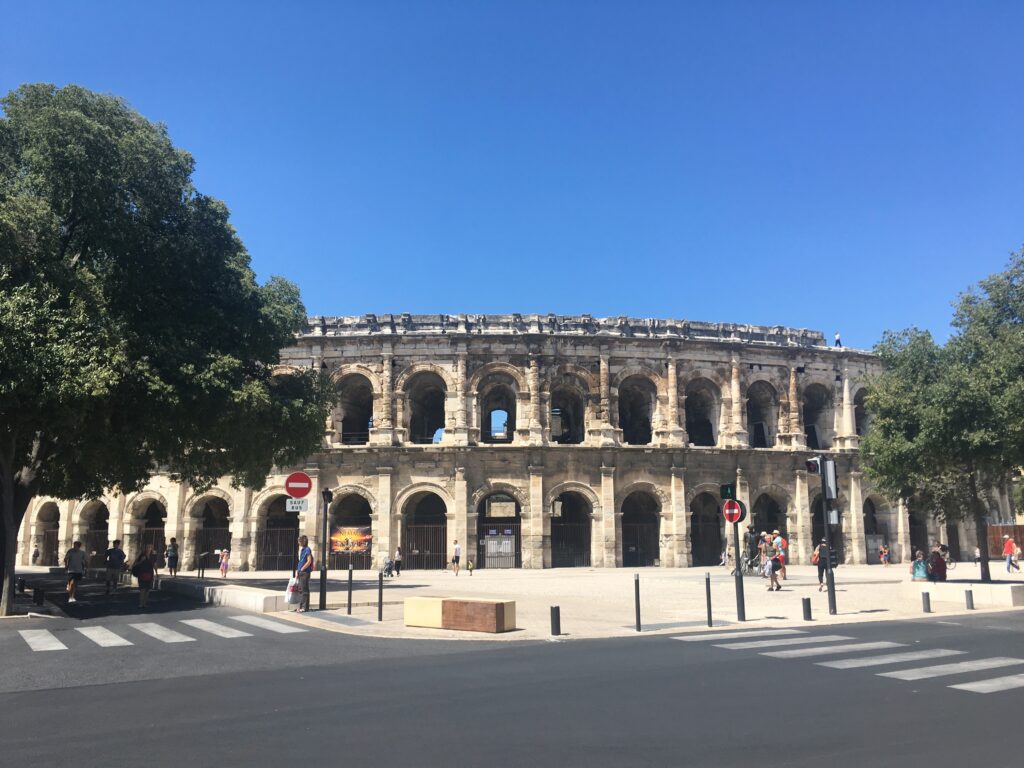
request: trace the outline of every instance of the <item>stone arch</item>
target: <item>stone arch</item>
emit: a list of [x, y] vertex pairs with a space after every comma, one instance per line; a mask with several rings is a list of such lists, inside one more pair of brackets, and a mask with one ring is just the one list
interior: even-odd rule
[[[373, 565], [372, 542], [378, 530], [375, 519], [377, 511], [375, 498], [366, 489], [354, 484], [347, 484], [338, 487], [334, 492], [334, 497], [329, 509], [329, 516], [331, 528], [332, 550], [329, 554], [330, 568], [337, 570], [347, 570], [350, 564], [356, 570], [370, 569]], [[369, 527], [369, 535], [363, 530]], [[387, 521], [383, 523], [386, 530]]]
[[866, 406], [866, 399], [869, 393], [869, 387], [862, 385], [857, 387], [852, 395], [852, 399], [854, 416], [854, 433], [862, 438], [866, 433], [871, 421], [871, 415]]
[[685, 392], [691, 383], [701, 379], [705, 379], [715, 386], [721, 392], [727, 389], [730, 384], [729, 378], [721, 374], [718, 370], [698, 365], [690, 367], [692, 361], [684, 360], [678, 360], [677, 364], [679, 372], [677, 385], [681, 393]]
[[486, 482], [477, 488], [471, 498], [471, 513], [475, 513], [484, 499], [489, 496], [498, 493], [509, 495], [516, 500], [520, 507], [522, 517], [527, 517], [529, 509], [529, 497], [527, 491], [510, 483], [496, 481], [498, 482]]
[[556, 385], [570, 385], [571, 380], [585, 394], [589, 396], [599, 389], [599, 383], [593, 373], [581, 366], [573, 364], [562, 364], [557, 367], [542, 384], [542, 391], [549, 391]]
[[723, 404], [722, 387], [714, 380], [705, 376], [693, 376], [688, 379], [683, 389], [685, 400], [683, 411], [687, 434], [692, 445], [707, 447], [713, 447], [719, 443]]
[[647, 445], [651, 443], [658, 424], [663, 397], [663, 389], [656, 375], [644, 368], [631, 368], [618, 374], [612, 389], [614, 406], [610, 409], [615, 425], [621, 431], [623, 443], [630, 445]]
[[664, 377], [657, 371], [648, 366], [640, 365], [632, 365], [624, 368], [617, 373], [612, 379], [610, 387], [614, 391], [618, 391], [619, 388], [627, 379], [635, 377], [646, 379], [654, 386], [656, 392], [660, 396], [664, 393], [665, 381]]
[[257, 525], [265, 519], [268, 511], [269, 505], [276, 497], [283, 496], [289, 496], [283, 484], [271, 486], [263, 490], [254, 497], [250, 505], [250, 514], [252, 518], [252, 522]]
[[775, 442], [780, 406], [779, 390], [769, 378], [759, 378], [747, 385], [745, 392], [745, 411], [744, 416], [749, 437], [749, 445], [753, 448], [771, 448]]
[[588, 418], [593, 418], [592, 408], [593, 390], [588, 372], [576, 366], [565, 365], [560, 367], [555, 375], [545, 381], [542, 389], [546, 397], [547, 407], [545, 416], [551, 441], [560, 444], [581, 444], [585, 439]]
[[98, 498], [86, 499], [80, 501], [76, 506], [71, 516], [71, 523], [74, 533], [73, 535], [77, 535], [77, 531], [89, 522], [89, 518], [98, 508], [103, 507], [109, 512], [111, 507], [111, 502], [107, 499], [99, 496]]
[[780, 485], [772, 483], [768, 483], [757, 488], [756, 491], [751, 492], [749, 498], [754, 499], [766, 494], [773, 498], [788, 509], [791, 504], [791, 493], [784, 487]]
[[528, 393], [529, 389], [526, 377], [522, 370], [508, 362], [500, 361], [493, 361], [485, 364], [472, 373], [467, 383], [467, 392], [480, 394], [480, 387], [488, 378], [496, 374], [503, 374], [514, 380], [516, 387], [517, 394]]
[[374, 515], [378, 514], [376, 498], [371, 492], [361, 485], [353, 484], [343, 484], [331, 489], [335, 499], [348, 495], [354, 494], [363, 497], [368, 503]]
[[708, 493], [720, 502], [719, 494], [720, 492], [720, 486], [712, 483], [701, 483], [688, 490], [686, 497], [686, 504], [688, 508], [696, 497], [702, 493]]
[[187, 498], [184, 506], [186, 517], [195, 518], [199, 505], [211, 497], [215, 497], [224, 501], [227, 505], [230, 517], [234, 515], [233, 502], [231, 495], [222, 489], [214, 487], [200, 493], [194, 493]]
[[834, 386], [817, 381], [804, 382], [800, 395], [800, 407], [808, 449], [813, 450], [826, 450], [831, 448], [835, 414], [835, 397]]
[[426, 372], [433, 373], [441, 378], [449, 392], [453, 392], [457, 390], [455, 383], [449, 370], [442, 366], [435, 363], [423, 362], [418, 362], [410, 365], [403, 369], [395, 379], [394, 390], [397, 392], [406, 392], [409, 381], [418, 374]]
[[401, 516], [408, 501], [416, 495], [424, 492], [436, 494], [444, 503], [449, 517], [454, 516], [454, 506], [455, 502], [453, 496], [443, 487], [434, 483], [426, 482], [418, 482], [406, 487], [395, 496], [392, 505], [394, 516]]
[[344, 379], [354, 375], [360, 375], [366, 378], [370, 382], [374, 395], [380, 395], [382, 388], [379, 375], [370, 367], [363, 364], [355, 363], [347, 363], [342, 365], [331, 373], [330, 378], [331, 382], [336, 386], [341, 385]]
[[564, 493], [569, 492], [574, 492], [579, 494], [587, 500], [591, 508], [591, 518], [599, 517], [601, 509], [601, 504], [598, 496], [589, 485], [578, 481], [565, 481], [550, 489], [545, 497], [545, 505], [544, 514], [550, 516], [552, 506], [557, 498]]
[[30, 547], [29, 558], [34, 548], [38, 547], [39, 553], [38, 562], [32, 560], [31, 565], [39, 565], [58, 566], [60, 558], [60, 545], [59, 534], [61, 514], [60, 506], [57, 500], [50, 497], [44, 497], [37, 502], [32, 512], [31, 523], [31, 529], [35, 535], [28, 540]]
[[620, 492], [616, 494], [616, 511], [621, 514], [622, 510], [622, 505], [629, 496], [638, 491], [647, 493], [653, 497], [658, 503], [660, 508], [658, 513], [660, 517], [667, 518], [671, 516], [671, 504], [669, 495], [660, 487], [656, 484], [650, 481], [644, 481], [642, 480], [631, 483]]
[[379, 385], [374, 378], [368, 375], [365, 366], [359, 366], [359, 370], [350, 370], [334, 379], [334, 403], [331, 410], [330, 422], [335, 435], [335, 439], [346, 445], [362, 445], [368, 443], [371, 429], [378, 415], [380, 395]]
[[130, 512], [130, 519], [138, 520], [144, 514], [150, 503], [155, 502], [161, 504], [166, 512], [169, 512], [170, 508], [165, 497], [158, 492], [151, 490], [146, 490], [135, 495], [126, 503], [126, 507]]

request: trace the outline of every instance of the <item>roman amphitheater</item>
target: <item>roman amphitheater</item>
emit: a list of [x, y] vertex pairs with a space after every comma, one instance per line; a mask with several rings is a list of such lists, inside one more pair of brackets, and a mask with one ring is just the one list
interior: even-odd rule
[[[318, 541], [321, 490], [332, 489], [331, 524], [370, 531], [369, 552], [335, 552], [331, 567], [371, 568], [401, 545], [405, 568], [444, 568], [458, 540], [477, 567], [681, 567], [717, 564], [725, 543], [719, 485], [733, 482], [757, 529], [787, 531], [794, 563], [806, 563], [823, 526], [819, 479], [805, 471], [805, 459], [824, 450], [837, 461], [840, 486], [839, 556], [849, 563], [872, 562], [884, 540], [898, 560], [933, 537], [973, 549], [973, 531], [918, 520], [871, 488], [859, 468], [858, 441], [866, 426], [864, 393], [878, 362], [870, 353], [828, 345], [822, 333], [788, 328], [647, 319], [541, 315], [405, 315], [314, 318], [282, 356], [283, 365], [327, 371], [337, 384], [339, 400], [326, 425], [322, 449], [301, 467], [279, 468], [261, 489], [233, 489], [227, 480], [205, 494], [158, 477], [142, 493], [81, 500], [36, 499], [26, 518], [19, 541], [19, 563], [55, 564], [74, 539], [100, 554], [115, 537], [124, 540], [130, 553], [148, 541], [161, 548], [173, 535], [182, 546], [185, 570], [195, 567], [198, 554], [228, 547], [234, 569], [290, 569], [298, 532]], [[315, 481], [308, 512], [287, 512], [283, 483], [288, 472], [306, 470]]]

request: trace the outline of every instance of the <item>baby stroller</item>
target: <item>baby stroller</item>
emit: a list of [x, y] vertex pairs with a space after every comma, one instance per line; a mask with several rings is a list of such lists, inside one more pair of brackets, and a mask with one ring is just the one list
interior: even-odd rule
[[395, 576], [394, 567], [395, 564], [393, 559], [389, 558], [385, 562], [383, 570], [383, 576], [390, 578]]

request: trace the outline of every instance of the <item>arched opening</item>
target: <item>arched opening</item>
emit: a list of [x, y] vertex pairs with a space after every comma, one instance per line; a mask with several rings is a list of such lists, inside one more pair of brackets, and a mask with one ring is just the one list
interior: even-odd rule
[[231, 535], [229, 525], [229, 511], [227, 502], [218, 496], [209, 496], [202, 499], [194, 505], [192, 513], [195, 527], [194, 540], [196, 567], [217, 568], [220, 550], [231, 548]]
[[147, 504], [139, 517], [139, 527], [136, 538], [137, 553], [141, 552], [146, 545], [152, 545], [157, 557], [157, 567], [164, 567], [165, 537], [165, 523], [167, 515], [167, 511], [161, 502], [153, 500]]
[[50, 566], [56, 566], [60, 563], [59, 546], [59, 531], [60, 513], [57, 504], [53, 502], [47, 502], [41, 506], [36, 515], [39, 555], [38, 559], [33, 565]]
[[618, 421], [623, 437], [623, 442], [629, 445], [649, 445], [652, 439], [652, 426], [657, 400], [657, 392], [654, 383], [642, 376], [630, 376], [621, 383], [618, 390]]
[[550, 428], [550, 438], [552, 442], [560, 444], [579, 444], [583, 442], [585, 433], [585, 419], [584, 398], [576, 389], [568, 386], [559, 386], [552, 389], [551, 395]]
[[522, 566], [521, 553], [521, 507], [514, 497], [499, 492], [489, 495], [481, 501], [478, 507], [478, 552], [475, 565], [482, 568], [518, 568]]
[[551, 567], [591, 567], [591, 506], [587, 498], [578, 492], [568, 491], [559, 495], [553, 503], [551, 522]]
[[717, 500], [709, 493], [704, 492], [694, 498], [690, 505], [690, 535], [693, 566], [709, 566], [718, 564], [724, 548], [722, 534], [722, 518]]
[[408, 403], [408, 426], [410, 443], [427, 444], [440, 442], [445, 425], [445, 413], [446, 387], [444, 381], [438, 374], [431, 372], [421, 372], [411, 377], [406, 388]]
[[658, 565], [660, 556], [659, 542], [660, 504], [654, 496], [644, 491], [635, 491], [625, 498], [622, 505], [622, 562], [624, 567], [644, 567]]
[[369, 432], [372, 427], [373, 415], [373, 389], [370, 380], [361, 374], [353, 374], [343, 378], [338, 387], [338, 410], [341, 422], [341, 443], [351, 445], [367, 444], [369, 440]]
[[298, 513], [287, 511], [287, 495], [278, 495], [267, 502], [264, 507], [266, 511], [262, 518], [262, 527], [258, 534], [256, 570], [293, 570], [296, 566], [298, 551], [299, 520]]
[[513, 380], [505, 374], [493, 374], [481, 388], [478, 396], [480, 407], [480, 441], [486, 443], [508, 443], [513, 441], [516, 428], [516, 392]]
[[96, 502], [82, 513], [82, 521], [85, 531], [81, 538], [84, 549], [89, 556], [89, 567], [105, 567], [105, 552], [109, 545], [108, 531], [109, 509], [101, 502]]
[[350, 563], [354, 569], [370, 569], [372, 565], [372, 509], [367, 499], [355, 492], [336, 499], [331, 512], [331, 546], [330, 569], [347, 571]]
[[406, 502], [403, 513], [405, 524], [403, 555], [403, 568], [445, 570], [447, 563], [447, 511], [445, 503], [437, 494], [430, 492], [422, 492], [415, 495]]
[[786, 538], [786, 517], [784, 508], [771, 496], [765, 493], [760, 495], [755, 502], [752, 511], [752, 523], [757, 533], [764, 532], [771, 533], [775, 530], [779, 530]]
[[749, 437], [749, 445], [753, 448], [771, 448], [774, 444], [774, 429], [777, 424], [778, 414], [778, 398], [775, 390], [767, 381], [757, 381], [748, 388], [747, 395], [747, 426]]
[[866, 398], [869, 390], [863, 388], [859, 390], [854, 398], [854, 409], [855, 433], [859, 436], [864, 436], [867, 432], [869, 426], [870, 420], [866, 407]]
[[[831, 513], [838, 517], [838, 524], [829, 525], [829, 543], [832, 550], [836, 553], [838, 562], [841, 563], [845, 561], [845, 555], [843, 539], [843, 519], [841, 511]], [[812, 546], [817, 546], [825, 535], [823, 508], [820, 494], [814, 500], [812, 504]]]
[[953, 522], [947, 522], [945, 526], [946, 532], [946, 543], [948, 547], [950, 558], [955, 561], [960, 561], [962, 557], [958, 525]]
[[825, 450], [831, 447], [832, 398], [827, 389], [821, 384], [811, 384], [804, 390], [803, 407], [803, 420], [806, 443], [809, 450]]
[[[687, 435], [691, 445], [696, 446], [712, 447], [717, 444], [720, 397], [719, 389], [711, 381], [701, 378], [689, 382], [685, 391], [685, 418]], [[720, 557], [720, 551], [715, 560]]]
[[913, 551], [911, 557], [919, 550], [924, 552], [926, 558], [930, 550], [928, 537], [927, 524], [924, 516], [918, 513], [912, 512], [909, 515], [909, 531], [911, 547]]
[[872, 500], [869, 498], [864, 500], [863, 509], [864, 532], [866, 536], [872, 536], [880, 534], [876, 506]]

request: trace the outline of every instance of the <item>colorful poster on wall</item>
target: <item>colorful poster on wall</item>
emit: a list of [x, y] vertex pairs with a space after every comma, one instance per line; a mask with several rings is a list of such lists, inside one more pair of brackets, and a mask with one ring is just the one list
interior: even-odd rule
[[370, 553], [372, 538], [371, 527], [333, 527], [331, 538], [331, 551], [342, 553]]

